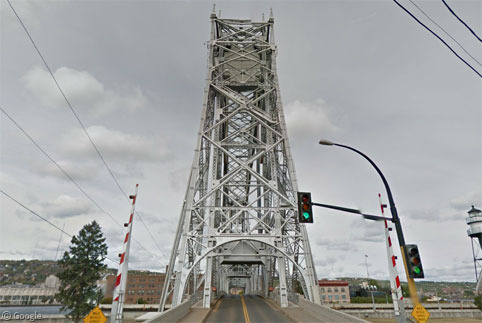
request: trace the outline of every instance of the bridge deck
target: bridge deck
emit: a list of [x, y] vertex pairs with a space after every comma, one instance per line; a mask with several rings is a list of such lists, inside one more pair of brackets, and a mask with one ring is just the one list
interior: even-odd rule
[[[279, 323], [290, 322], [327, 322], [331, 323], [336, 322], [356, 322], [358, 323], [367, 321], [321, 306], [313, 305], [304, 308], [290, 303], [289, 307], [283, 310], [271, 300], [255, 295], [246, 295], [242, 296], [236, 295], [227, 295], [217, 301], [203, 322], [211, 323], [220, 322], [237, 322], [241, 323], [262, 322], [275, 322]], [[195, 314], [192, 312], [179, 322], [192, 322], [196, 321], [194, 318]]]
[[250, 295], [241, 296], [237, 295], [227, 295], [219, 300], [212, 309], [211, 312], [205, 321], [210, 323], [219, 322], [240, 322], [244, 323], [257, 322], [278, 322], [282, 323], [287, 322], [294, 322], [284, 315], [282, 311], [271, 303], [258, 296]]

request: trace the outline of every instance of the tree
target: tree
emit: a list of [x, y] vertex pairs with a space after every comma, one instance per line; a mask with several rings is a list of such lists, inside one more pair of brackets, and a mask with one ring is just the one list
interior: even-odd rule
[[96, 283], [101, 277], [103, 271], [108, 267], [103, 263], [107, 254], [107, 246], [100, 227], [96, 221], [84, 226], [79, 232], [77, 236], [72, 237], [71, 244], [69, 251], [64, 253], [63, 258], [59, 261], [60, 273], [57, 275], [61, 282], [59, 291], [54, 297], [63, 304], [62, 310], [72, 310], [68, 315], [74, 322], [78, 322], [93, 309], [102, 297], [102, 291], [97, 287]]
[[368, 281], [368, 285], [373, 286], [375, 286], [378, 291], [380, 288], [378, 281], [374, 279], [369, 279]]
[[147, 304], [147, 300], [146, 302], [143, 298], [139, 298], [137, 301], [137, 304]]
[[474, 303], [479, 309], [480, 310], [482, 311], [482, 298], [479, 294], [478, 296], [475, 296], [474, 299]]
[[294, 289], [296, 292], [297, 293], [301, 295], [304, 295], [304, 292], [301, 284], [299, 280], [295, 280]]

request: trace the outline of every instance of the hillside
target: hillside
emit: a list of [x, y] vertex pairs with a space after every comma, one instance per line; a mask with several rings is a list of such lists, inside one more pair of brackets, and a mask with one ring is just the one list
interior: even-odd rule
[[36, 285], [43, 283], [48, 276], [52, 274], [54, 275], [58, 273], [59, 269], [56, 261], [24, 260], [17, 261], [13, 260], [0, 260], [0, 286], [13, 284]]
[[[474, 296], [474, 291], [476, 287], [476, 282], [451, 282], [435, 281], [417, 280], [416, 283], [417, 290], [419, 291], [421, 296], [428, 296], [435, 295], [447, 299], [472, 299]], [[390, 290], [389, 280], [378, 280], [370, 279], [370, 284], [377, 285], [380, 290]], [[350, 285], [358, 285], [368, 280], [364, 278], [340, 277], [339, 279], [348, 281]], [[402, 282], [402, 288], [408, 289], [408, 286], [406, 282]]]
[[[60, 271], [57, 262], [49, 260], [0, 260], [0, 286], [15, 284], [34, 285], [39, 285], [44, 282], [47, 277], [52, 274], [55, 275]], [[473, 292], [476, 286], [475, 282], [436, 282], [432, 281], [418, 280], [416, 283], [417, 288], [420, 292], [421, 296], [426, 296], [437, 295], [446, 299], [469, 299], [474, 297]], [[377, 285], [379, 290], [388, 292], [390, 289], [388, 280], [376, 280], [370, 279], [370, 285]], [[341, 277], [339, 278], [348, 281], [350, 285], [360, 285], [362, 282], [366, 282], [366, 278]], [[105, 274], [115, 274], [118, 269], [108, 268]], [[148, 273], [148, 271], [139, 271], [137, 270], [128, 272], [143, 273]], [[406, 288], [407, 284], [402, 282], [402, 286]]]
[[[60, 270], [56, 261], [48, 260], [0, 260], [0, 287], [5, 285], [20, 284], [33, 286], [42, 284], [49, 275], [56, 275]], [[117, 268], [107, 268], [105, 274], [114, 274], [117, 272]], [[139, 274], [146, 273], [150, 273], [149, 271], [129, 270], [129, 273], [134, 273]]]

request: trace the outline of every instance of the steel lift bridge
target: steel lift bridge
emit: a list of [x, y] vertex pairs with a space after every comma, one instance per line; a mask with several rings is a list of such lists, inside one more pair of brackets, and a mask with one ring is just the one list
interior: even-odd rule
[[297, 291], [302, 291], [307, 299], [319, 303], [316, 274], [306, 228], [298, 220], [296, 194], [298, 187], [286, 129], [276, 68], [276, 49], [272, 15], [267, 21], [255, 22], [248, 20], [220, 19], [213, 13], [211, 17], [211, 34], [209, 44], [208, 70], [200, 125], [193, 162], [161, 298], [160, 311], [170, 304], [175, 307], [187, 299], [202, 300], [203, 307], [208, 308], [216, 296], [227, 293], [234, 287], [242, 287], [246, 293], [275, 297], [283, 308]]

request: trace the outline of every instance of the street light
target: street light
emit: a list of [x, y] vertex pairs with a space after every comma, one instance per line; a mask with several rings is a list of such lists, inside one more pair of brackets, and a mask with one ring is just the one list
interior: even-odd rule
[[[369, 291], [370, 291], [369, 276], [368, 265], [367, 261], [368, 255], [365, 255], [365, 260], [367, 275], [367, 287]], [[373, 291], [371, 291], [371, 297], [373, 306], [373, 310], [376, 311], [376, 308], [374, 298]]]
[[400, 220], [398, 214], [389, 185], [385, 177], [376, 164], [366, 155], [360, 151], [356, 149], [349, 146], [344, 145], [335, 143], [327, 140], [321, 140], [319, 142], [320, 145], [332, 146], [336, 146], [348, 149], [355, 152], [365, 158], [375, 169], [380, 176], [382, 180], [386, 190], [389, 202], [392, 217], [391, 221], [394, 223], [400, 247], [410, 293], [414, 306], [419, 303], [417, 292], [414, 280], [415, 279], [411, 278], [408, 270], [405, 247], [405, 241]]

